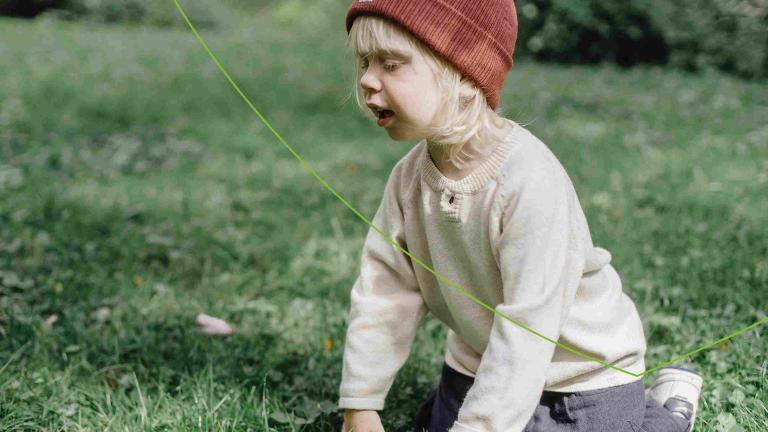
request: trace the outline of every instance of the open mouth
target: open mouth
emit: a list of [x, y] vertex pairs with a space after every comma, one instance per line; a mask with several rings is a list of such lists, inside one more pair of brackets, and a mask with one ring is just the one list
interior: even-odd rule
[[382, 127], [388, 126], [391, 122], [394, 115], [394, 111], [383, 109], [381, 110], [377, 110], [378, 117], [377, 124]]
[[380, 110], [377, 110], [377, 114], [379, 119], [385, 119], [394, 115], [394, 112], [390, 110], [384, 109]]

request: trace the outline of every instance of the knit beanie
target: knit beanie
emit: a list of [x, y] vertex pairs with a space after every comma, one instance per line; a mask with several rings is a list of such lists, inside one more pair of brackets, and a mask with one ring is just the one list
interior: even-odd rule
[[346, 28], [348, 35], [356, 17], [363, 15], [373, 15], [393, 20], [408, 30], [418, 39], [472, 80], [483, 92], [490, 107], [495, 110], [499, 103], [501, 90], [507, 73], [512, 68], [518, 25], [514, 0], [354, 0], [346, 13]]

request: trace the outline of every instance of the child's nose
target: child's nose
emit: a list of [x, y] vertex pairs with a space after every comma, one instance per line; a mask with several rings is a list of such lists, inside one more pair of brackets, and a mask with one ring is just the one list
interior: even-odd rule
[[369, 67], [365, 72], [361, 78], [360, 83], [363, 88], [368, 91], [376, 91], [380, 90], [381, 85], [380, 81], [377, 76], [373, 71], [372, 73], [372, 67]]

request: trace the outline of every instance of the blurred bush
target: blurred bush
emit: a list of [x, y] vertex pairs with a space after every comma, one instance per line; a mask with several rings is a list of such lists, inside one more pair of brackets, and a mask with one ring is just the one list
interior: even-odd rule
[[519, 0], [516, 2], [520, 24], [518, 45], [522, 52], [530, 54], [539, 60], [580, 63], [593, 63], [609, 61], [628, 66], [641, 62], [666, 63], [668, 55], [668, 49], [661, 33], [650, 22], [650, 18], [647, 12], [649, 0], [606, 1], [602, 0]]
[[[34, 16], [44, 11], [45, 15], [67, 20], [82, 20], [94, 22], [110, 23], [121, 22], [137, 24], [146, 24], [164, 27], [179, 25], [179, 15], [171, 0], [0, 0], [0, 13], [13, 16]], [[197, 27], [208, 28], [226, 25], [231, 21], [230, 13], [228, 8], [213, 2], [202, 0], [181, 0], [180, 3], [187, 14]]]
[[48, 8], [59, 6], [64, 3], [64, 0], [0, 0], [0, 15], [31, 17], [35, 16], [44, 10]]
[[516, 0], [520, 29], [518, 47], [523, 55], [528, 54], [539, 60], [580, 63], [591, 63], [609, 61], [628, 66], [638, 63], [653, 63], [668, 64], [690, 70], [716, 68], [749, 78], [768, 78], [768, 0], [692, 0], [680, 1], [658, 0], [632, 0], [616, 1], [594, 0]]
[[659, 29], [670, 48], [670, 64], [694, 70], [708, 67], [712, 67], [735, 73], [741, 76], [752, 78], [768, 78], [768, 0], [687, 0], [683, 2], [663, 0], [653, 0], [649, 13], [655, 26]]

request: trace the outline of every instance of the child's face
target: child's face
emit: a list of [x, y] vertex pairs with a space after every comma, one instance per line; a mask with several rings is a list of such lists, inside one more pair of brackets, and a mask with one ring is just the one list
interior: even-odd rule
[[[362, 58], [362, 66], [365, 72], [360, 81], [365, 97], [366, 103], [378, 120], [379, 126], [385, 127], [392, 140], [418, 140], [427, 138], [425, 128], [431, 125], [440, 105], [440, 95], [433, 71], [417, 51], [394, 53], [373, 53], [367, 58]], [[381, 108], [394, 112], [391, 116], [382, 119], [377, 111]]]

